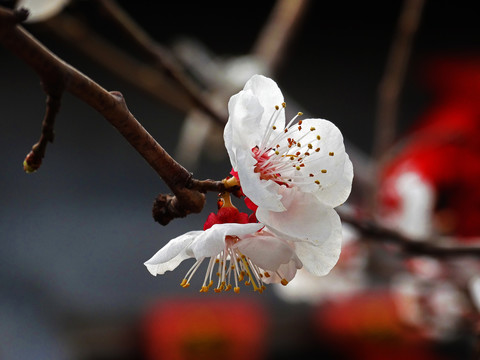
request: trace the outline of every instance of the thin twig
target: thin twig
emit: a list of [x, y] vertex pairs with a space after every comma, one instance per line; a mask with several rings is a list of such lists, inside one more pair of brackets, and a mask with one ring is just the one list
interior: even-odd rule
[[24, 170], [29, 173], [39, 169], [43, 160], [48, 142], [53, 143], [54, 137], [54, 126], [56, 115], [60, 109], [61, 101], [61, 95], [53, 96], [51, 92], [47, 92], [46, 109], [44, 118], [42, 125], [41, 135], [39, 141], [33, 146], [31, 151], [26, 157], [24, 161]]
[[395, 136], [399, 97], [404, 81], [412, 47], [414, 37], [419, 25], [425, 0], [405, 0], [403, 7], [397, 26], [396, 32], [388, 58], [384, 75], [380, 83], [378, 90], [378, 102], [377, 107], [374, 143], [374, 158], [378, 160], [392, 144]]
[[144, 31], [142, 27], [138, 24], [113, 0], [99, 0], [98, 5], [102, 11], [116, 26], [122, 33], [141, 49], [143, 54], [177, 86], [178, 86], [194, 105], [196, 107], [210, 117], [219, 124], [224, 125], [227, 120], [227, 115], [225, 111], [220, 111], [212, 105], [208, 98], [205, 97], [199, 87], [185, 75], [185, 73], [175, 60], [170, 52], [159, 44]]
[[191, 102], [182, 92], [178, 87], [168, 81], [164, 75], [150, 65], [145, 64], [129, 55], [105, 39], [101, 38], [97, 33], [92, 31], [85, 23], [71, 16], [62, 13], [54, 17], [42, 24], [53, 34], [69, 44], [75, 44], [75, 51], [81, 51], [106, 69], [125, 81], [136, 87], [153, 98], [167, 104], [177, 110], [183, 112], [187, 112], [194, 106]]
[[464, 239], [465, 243], [469, 243], [473, 245], [459, 245], [457, 240], [451, 238], [439, 244], [439, 240], [435, 238], [420, 240], [414, 239], [402, 234], [399, 232], [385, 227], [375, 222], [368, 219], [361, 219], [345, 211], [341, 208], [336, 208], [343, 222], [353, 225], [365, 238], [373, 241], [388, 242], [396, 244], [408, 255], [428, 255], [440, 258], [444, 258], [469, 256], [480, 257], [480, 238], [474, 238]]
[[299, 26], [308, 6], [308, 0], [278, 0], [266, 24], [260, 33], [252, 50], [252, 54], [260, 58], [267, 67], [271, 73], [276, 72], [285, 56], [284, 55], [294, 35], [295, 31]]
[[175, 196], [173, 203], [176, 217], [186, 215], [192, 212], [200, 212], [205, 204], [205, 197], [203, 193], [188, 188], [192, 175], [169, 155], [142, 126], [129, 111], [121, 93], [113, 91], [109, 92], [80, 72], [53, 54], [29, 33], [18, 24], [20, 18], [19, 13], [0, 7], [0, 42], [10, 51], [21, 59], [38, 74], [44, 84], [49, 84], [43, 87], [47, 93], [52, 89], [64, 89], [80, 99], [96, 110], [118, 130], [124, 137], [143, 157], [172, 190]]

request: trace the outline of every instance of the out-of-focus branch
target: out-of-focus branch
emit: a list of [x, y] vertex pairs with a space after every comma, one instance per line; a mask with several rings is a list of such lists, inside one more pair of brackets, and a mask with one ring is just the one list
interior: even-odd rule
[[368, 219], [361, 219], [344, 210], [340, 206], [337, 210], [342, 220], [343, 221], [352, 225], [367, 239], [384, 243], [389, 242], [398, 245], [402, 251], [409, 255], [427, 255], [441, 258], [469, 256], [480, 257], [480, 238], [473, 238], [469, 239], [464, 242], [472, 245], [459, 245], [455, 238], [440, 242], [439, 239], [434, 238], [430, 239], [425, 239], [421, 241], [411, 238]]
[[[192, 180], [192, 175], [169, 155], [142, 126], [129, 111], [121, 93], [113, 91], [109, 92], [80, 72], [53, 54], [18, 24], [26, 18], [28, 13], [24, 11], [15, 12], [0, 7], [0, 43], [22, 60], [38, 74], [49, 99], [59, 99], [64, 90], [69, 92], [96, 110], [118, 130], [124, 137], [143, 157], [172, 190], [175, 196], [170, 196], [166, 204], [166, 216], [171, 218], [184, 216], [192, 212], [200, 212], [205, 204], [205, 195], [201, 192], [218, 186], [221, 192], [223, 186], [218, 183], [211, 181], [197, 182]], [[52, 111], [48, 104], [46, 117], [50, 118], [49, 122], [53, 122], [56, 111]], [[195, 190], [195, 186], [199, 187], [201, 191]], [[54, 107], [58, 110], [59, 102]], [[214, 185], [207, 186], [208, 182]]]
[[224, 125], [227, 120], [227, 112], [221, 111], [214, 107], [208, 98], [204, 96], [200, 88], [186, 76], [183, 70], [170, 52], [159, 44], [146, 33], [141, 26], [136, 23], [114, 0], [101, 0], [97, 2], [101, 11], [120, 31], [124, 35], [134, 43], [148, 60], [158, 69], [164, 73], [184, 94], [193, 104], [197, 108], [210, 117], [219, 124]]
[[102, 66], [120, 78], [138, 88], [153, 98], [167, 104], [176, 109], [183, 112], [189, 111], [194, 106], [178, 87], [168, 81], [165, 76], [153, 67], [143, 63], [129, 55], [106, 40], [101, 38], [97, 33], [92, 31], [85, 23], [71, 16], [62, 13], [44, 22], [43, 25], [57, 37], [70, 44], [75, 44], [75, 50], [82, 52]]
[[308, 0], [278, 0], [267, 22], [258, 37], [251, 53], [262, 60], [272, 74], [275, 72], [281, 64], [286, 50], [308, 7]]
[[378, 88], [378, 102], [377, 107], [374, 143], [374, 159], [380, 159], [387, 149], [392, 145], [395, 135], [399, 97], [403, 84], [409, 60], [414, 37], [419, 25], [422, 11], [425, 0], [405, 0], [398, 22], [395, 37], [393, 41], [387, 61], [385, 72]]

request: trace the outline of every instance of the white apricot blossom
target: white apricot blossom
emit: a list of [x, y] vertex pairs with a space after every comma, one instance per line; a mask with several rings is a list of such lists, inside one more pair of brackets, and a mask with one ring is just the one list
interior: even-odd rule
[[[180, 263], [189, 258], [195, 258], [196, 261], [187, 273], [181, 284], [184, 287], [188, 287], [193, 276], [205, 259], [209, 258], [203, 284], [200, 291], [205, 292], [216, 283], [215, 292], [228, 291], [233, 287], [235, 292], [240, 292], [239, 283], [246, 280], [246, 285], [252, 285], [254, 290], [261, 292], [265, 289], [264, 283], [279, 282], [285, 285], [294, 277], [297, 269], [302, 267], [302, 263], [296, 255], [294, 246], [289, 242], [278, 237], [267, 231], [260, 231], [264, 224], [256, 223], [243, 224], [230, 223], [216, 224], [204, 231], [192, 231], [173, 239], [144, 264], [152, 275], [160, 275], [175, 269]], [[214, 275], [218, 278], [214, 282]]]
[[[187, 273], [181, 284], [184, 287], [188, 287], [193, 276], [205, 259], [209, 259], [201, 291], [206, 292], [216, 282], [215, 292], [230, 290], [234, 285], [234, 291], [239, 292], [239, 283], [245, 279], [247, 285], [252, 284], [255, 291], [263, 292], [265, 283], [279, 283], [286, 285], [294, 278], [298, 269], [303, 268], [313, 274], [319, 276], [327, 274], [337, 261], [340, 253], [340, 243], [341, 233], [340, 220], [334, 211], [335, 216], [328, 216], [320, 207], [320, 202], [317, 207], [312, 209], [321, 218], [318, 226], [309, 224], [310, 218], [301, 219], [304, 212], [297, 213], [297, 207], [293, 206], [285, 212], [287, 216], [291, 216], [298, 221], [299, 228], [306, 227], [299, 233], [304, 237], [309, 236], [308, 239], [295, 238], [295, 231], [287, 231], [283, 228], [278, 229], [268, 228], [261, 223], [218, 223], [203, 231], [192, 231], [173, 239], [144, 264], [153, 275], [160, 275], [175, 269], [182, 261], [195, 257], [196, 261]], [[219, 278], [214, 280], [214, 274]], [[301, 207], [301, 199], [298, 199]]]
[[351, 161], [346, 153], [341, 132], [332, 122], [322, 119], [308, 119], [296, 121], [301, 112], [286, 124], [285, 117], [285, 105], [283, 96], [275, 81], [260, 75], [254, 75], [246, 84], [243, 90], [231, 97], [228, 106], [229, 118], [224, 131], [224, 140], [233, 168], [237, 172], [243, 192], [260, 208], [276, 212], [284, 211], [286, 207], [283, 201], [285, 194], [281, 194], [281, 188], [296, 188], [305, 193], [311, 194], [313, 198], [330, 207], [335, 207], [344, 203], [350, 194], [353, 176], [353, 169]]

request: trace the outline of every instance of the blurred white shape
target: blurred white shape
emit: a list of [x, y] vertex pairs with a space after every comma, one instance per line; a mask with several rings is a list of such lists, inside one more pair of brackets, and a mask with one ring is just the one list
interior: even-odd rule
[[[183, 40], [174, 47], [175, 50], [191, 69], [194, 75], [207, 84], [211, 92], [210, 98], [215, 101], [215, 106], [225, 108], [231, 95], [241, 89], [249, 78], [255, 74], [269, 75], [266, 67], [260, 60], [251, 55], [234, 57], [227, 60], [216, 59], [199, 43], [189, 40]], [[226, 153], [223, 141], [223, 127], [213, 123], [208, 117], [199, 111], [195, 110], [188, 114], [182, 127], [176, 154], [178, 161], [193, 170], [198, 163], [202, 151], [213, 160], [219, 161], [226, 157]]]
[[432, 218], [435, 202], [435, 192], [432, 186], [413, 170], [404, 168], [400, 169], [384, 184], [385, 188], [381, 191], [387, 191], [399, 197], [399, 203], [397, 207], [388, 211], [380, 211], [379, 216], [381, 221], [389, 226], [414, 239], [421, 240], [431, 236], [433, 227]]
[[185, 166], [193, 169], [198, 162], [204, 145], [211, 128], [215, 126], [209, 118], [201, 112], [194, 109], [187, 116], [182, 127], [176, 151], [176, 159]]
[[472, 299], [473, 304], [476, 308], [476, 310], [480, 312], [480, 275], [479, 275], [472, 277], [469, 282], [469, 288], [471, 296], [471, 301]]
[[468, 308], [468, 302], [463, 293], [455, 286], [451, 283], [441, 279], [433, 281], [433, 280], [426, 281], [407, 273], [396, 275], [392, 282], [392, 290], [399, 315], [407, 324], [420, 328], [426, 336], [433, 339], [448, 340], [457, 336], [461, 327], [463, 320], [463, 316]]
[[16, 7], [18, 8], [24, 8], [28, 9], [30, 14], [26, 21], [29, 23], [40, 22], [52, 17], [61, 12], [66, 5], [71, 1], [69, 0], [19, 0]]

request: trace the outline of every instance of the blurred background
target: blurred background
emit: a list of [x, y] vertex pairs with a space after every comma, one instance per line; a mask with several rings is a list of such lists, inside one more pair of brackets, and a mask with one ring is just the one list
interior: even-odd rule
[[[428, 257], [403, 257], [401, 251], [364, 242], [354, 227], [345, 225], [344, 252], [335, 270], [321, 280], [299, 275], [296, 283], [281, 289], [271, 286], [261, 295], [243, 289], [240, 295], [199, 294], [196, 285], [184, 290], [179, 284], [192, 263], [188, 262], [160, 277], [152, 277], [142, 264], [169, 240], [187, 231], [201, 229], [208, 213], [216, 210], [216, 195], [210, 192], [204, 212], [175, 220], [165, 227], [152, 221], [151, 207], [156, 194], [169, 192], [165, 184], [125, 140], [98, 113], [68, 93], [64, 95], [55, 126], [55, 142], [49, 145], [41, 170], [31, 175], [23, 172], [22, 161], [38, 139], [46, 98], [34, 72], [0, 45], [0, 114], [2, 126], [0, 137], [0, 359], [68, 359], [79, 360], [136, 359], [213, 359], [249, 357], [253, 359], [404, 359], [470, 359], [476, 347], [476, 309], [466, 287], [478, 271], [476, 258], [442, 261]], [[342, 130], [358, 173], [369, 174], [374, 147], [379, 87], [405, 1], [369, 2], [310, 1], [279, 64], [271, 74], [286, 96], [289, 109], [331, 120]], [[141, 65], [142, 55], [99, 11], [94, 1], [74, 1], [50, 19], [24, 25], [50, 50], [107, 89], [122, 92], [132, 113], [170, 154], [174, 154], [199, 179], [223, 179], [231, 170], [222, 142], [221, 127], [194, 112], [170, 105], [137, 84], [149, 84], [149, 72], [112, 71], [123, 62], [106, 54], [110, 67], [101, 64], [83, 50], [96, 41], [77, 22], [124, 50]], [[269, 73], [271, 69], [247, 57], [275, 6], [276, 1], [255, 1], [209, 3], [180, 1], [170, 2], [116, 1], [149, 35], [188, 66], [188, 73], [215, 93], [224, 112], [228, 98], [242, 87], [251, 72]], [[396, 139], [421, 120], [442, 93], [442, 99], [454, 93], [471, 100], [463, 109], [477, 103], [480, 86], [480, 29], [473, 1], [425, 1], [399, 98]], [[355, 184], [351, 208], [364, 206], [367, 193], [363, 184]], [[468, 165], [471, 190], [478, 182], [478, 157], [471, 156]], [[478, 200], [469, 210], [477, 224]], [[398, 158], [394, 152], [385, 161], [394, 167]], [[195, 146], [207, 128], [204, 146]], [[466, 236], [479, 235], [473, 224]], [[479, 119], [474, 109], [457, 122], [469, 116]], [[473, 190], [462, 194], [477, 199]], [[12, 6], [12, 1], [0, 1], [0, 5]], [[427, 160], [438, 164], [442, 157]], [[472, 270], [458, 275], [459, 268]], [[473, 129], [466, 131], [478, 140]], [[458, 235], [454, 230], [441, 234]], [[72, 29], [78, 39], [65, 30]]]

